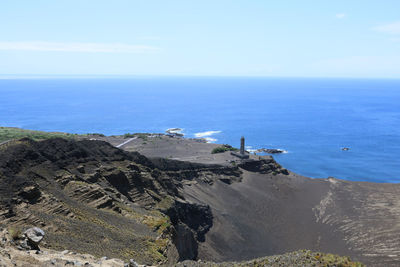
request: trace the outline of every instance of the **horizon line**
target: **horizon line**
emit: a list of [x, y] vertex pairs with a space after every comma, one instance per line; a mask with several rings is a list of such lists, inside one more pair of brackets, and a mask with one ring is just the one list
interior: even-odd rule
[[197, 75], [179, 74], [0, 74], [0, 80], [13, 79], [98, 79], [105, 78], [103, 79], [124, 78], [191, 78], [268, 78], [275, 79], [277, 78], [282, 79], [286, 78], [287, 79], [347, 79], [380, 80], [400, 80], [400, 77], [373, 77], [353, 76], [355, 77], [347, 76], [284, 76], [250, 75], [205, 75], [201, 74]]

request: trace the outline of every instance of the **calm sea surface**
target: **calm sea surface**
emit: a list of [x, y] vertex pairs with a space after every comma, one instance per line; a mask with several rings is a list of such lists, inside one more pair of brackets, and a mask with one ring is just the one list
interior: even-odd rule
[[[0, 79], [0, 125], [39, 130], [78, 133], [100, 132], [108, 135], [132, 132], [163, 132], [168, 128], [176, 127], [183, 128], [187, 137], [201, 136], [237, 146], [242, 135], [246, 136], [246, 144], [252, 148], [280, 148], [289, 152], [274, 156], [284, 167], [303, 175], [313, 177], [334, 177], [351, 180], [383, 182], [400, 182], [400, 80], [307, 79], [249, 78], [114, 78], [106, 79]], [[341, 147], [350, 147], [350, 151], [342, 151]]]

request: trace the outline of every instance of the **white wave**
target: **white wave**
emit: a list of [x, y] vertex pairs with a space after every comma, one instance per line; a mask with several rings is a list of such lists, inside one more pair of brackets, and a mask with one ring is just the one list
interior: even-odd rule
[[256, 153], [257, 151], [257, 149], [253, 149], [253, 147], [251, 146], [245, 146], [245, 148], [248, 152], [252, 153]]
[[183, 129], [181, 128], [170, 128], [165, 131], [166, 132], [171, 134], [182, 133]]
[[208, 143], [216, 142], [217, 140], [217, 139], [209, 137], [206, 137], [204, 138], [207, 142]]
[[202, 132], [196, 133], [193, 135], [197, 138], [201, 138], [208, 137], [215, 134], [221, 133], [221, 131], [205, 131], [207, 132]]
[[[265, 148], [257, 149], [253, 149], [252, 146], [246, 146], [246, 148], [245, 146], [246, 150], [252, 153], [261, 153], [272, 154], [267, 152], [261, 151]], [[280, 151], [280, 153], [285, 154], [290, 153], [286, 150], [282, 149], [274, 149]]]

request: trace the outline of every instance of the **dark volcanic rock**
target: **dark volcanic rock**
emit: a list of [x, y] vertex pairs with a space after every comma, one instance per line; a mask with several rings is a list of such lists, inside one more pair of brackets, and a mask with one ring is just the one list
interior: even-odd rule
[[176, 247], [179, 254], [179, 261], [186, 260], [197, 260], [198, 254], [198, 244], [194, 234], [192, 230], [186, 225], [182, 223], [178, 223], [174, 225], [173, 237], [173, 241]]
[[254, 172], [258, 172], [264, 174], [272, 173], [275, 174], [279, 174], [277, 173], [288, 175], [289, 173], [287, 169], [285, 169], [275, 161], [271, 158], [269, 159], [265, 159], [253, 160], [253, 159], [242, 161], [240, 165], [238, 166], [248, 171]]
[[37, 201], [41, 195], [41, 192], [37, 185], [30, 185], [32, 186], [27, 186], [23, 188], [19, 194], [22, 198], [30, 202], [31, 203], [33, 203]]
[[207, 231], [212, 227], [212, 221], [213, 217], [209, 206], [194, 203], [190, 203], [179, 201], [175, 201], [175, 204], [166, 212], [170, 217], [172, 223], [176, 224], [180, 222], [185, 224], [196, 233], [196, 239], [200, 241], [204, 241], [204, 236]]
[[209, 206], [179, 201], [175, 201], [174, 205], [165, 212], [170, 217], [175, 229], [174, 238], [174, 242], [178, 250], [180, 256], [180, 260], [184, 260], [189, 259], [193, 260], [197, 259], [198, 253], [197, 249], [198, 249], [197, 241], [201, 242], [205, 242], [205, 235], [213, 225], [213, 217]]
[[284, 153], [285, 151], [281, 149], [272, 149], [260, 148], [262, 149], [258, 149], [257, 152], [262, 152], [270, 154], [277, 154]]

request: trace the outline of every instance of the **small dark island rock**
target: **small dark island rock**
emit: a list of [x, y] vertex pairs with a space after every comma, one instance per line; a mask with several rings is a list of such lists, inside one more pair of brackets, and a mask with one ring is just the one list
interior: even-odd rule
[[286, 152], [285, 150], [279, 149], [272, 149], [260, 148], [262, 149], [258, 149], [257, 152], [260, 152], [272, 154], [277, 154]]

